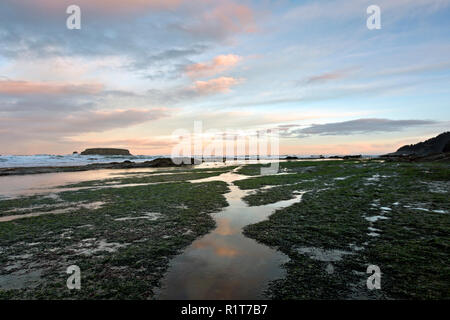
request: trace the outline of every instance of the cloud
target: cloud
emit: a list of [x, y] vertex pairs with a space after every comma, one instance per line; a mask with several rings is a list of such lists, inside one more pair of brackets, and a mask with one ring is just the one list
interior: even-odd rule
[[49, 95], [58, 94], [94, 94], [98, 93], [103, 90], [103, 85], [98, 83], [82, 84], [64, 84], [60, 83], [40, 82], [24, 81], [4, 80], [0, 80], [0, 94], [15, 95], [40, 94], [51, 94]]
[[207, 77], [212, 76], [218, 73], [221, 73], [235, 66], [242, 58], [239, 56], [231, 54], [226, 55], [220, 55], [215, 57], [212, 61], [203, 63], [197, 63], [189, 65], [185, 67], [185, 72], [188, 76], [192, 78]]
[[83, 110], [62, 116], [59, 114], [54, 115], [47, 113], [43, 115], [37, 114], [8, 115], [0, 118], [0, 126], [8, 130], [8, 135], [23, 136], [29, 136], [45, 138], [52, 137], [56, 140], [66, 137], [74, 136], [78, 134], [93, 132], [102, 132], [114, 129], [123, 128], [170, 116], [168, 110], [161, 108], [154, 108], [149, 110], [131, 109], [121, 110], [93, 111]]
[[374, 76], [382, 76], [399, 75], [419, 73], [425, 73], [433, 71], [445, 71], [450, 69], [450, 61], [443, 61], [445, 62], [433, 63], [430, 64], [410, 65], [402, 67], [398, 67], [385, 69], [374, 73]]
[[[279, 1], [221, 0], [115, 0], [81, 1], [59, 0], [2, 0], [0, 6], [0, 74], [0, 91], [0, 125], [5, 149], [16, 136], [27, 136], [26, 143], [39, 139], [57, 143], [68, 136], [82, 138], [82, 130], [86, 130], [88, 139], [112, 139], [119, 141], [127, 134], [139, 140], [144, 132], [163, 134], [175, 127], [189, 126], [193, 120], [203, 120], [208, 126], [258, 129], [263, 125], [322, 123], [369, 117], [402, 117], [401, 114], [420, 113], [422, 99], [416, 99], [418, 94], [429, 97], [427, 105], [444, 120], [449, 63], [445, 58], [449, 50], [445, 35], [446, 20], [440, 19], [444, 11], [435, 16], [417, 16], [416, 11], [428, 13], [447, 6], [450, 0], [381, 0], [383, 30], [369, 32], [365, 25], [368, 0]], [[66, 4], [78, 4], [82, 10], [82, 30], [66, 30]], [[337, 112], [320, 120], [300, 119], [304, 111], [328, 108]], [[165, 112], [149, 109], [162, 106], [178, 107], [181, 112]], [[152, 128], [138, 124], [170, 115], [170, 121], [151, 121]], [[256, 111], [250, 115], [226, 114], [229, 110]], [[307, 127], [283, 127], [287, 134]], [[350, 66], [360, 66], [361, 70], [350, 74]], [[397, 108], [387, 112], [386, 102]], [[342, 116], [344, 110], [354, 110], [351, 115]], [[325, 133], [297, 133], [301, 135], [333, 134]], [[268, 110], [277, 111], [270, 114], [263, 114]], [[239, 85], [244, 79], [249, 85]], [[369, 109], [367, 103], [378, 107]], [[317, 137], [309, 140], [329, 139]], [[437, 115], [429, 118], [440, 120]]]
[[346, 78], [350, 73], [352, 69], [346, 69], [342, 70], [338, 70], [330, 72], [314, 75], [309, 77], [305, 80], [306, 84], [310, 84], [327, 82], [331, 80], [334, 80]]
[[[345, 20], [351, 18], [360, 19], [361, 13], [365, 13], [365, 9], [374, 2], [370, 0], [348, 0], [344, 1], [336, 0], [332, 1], [328, 0], [326, 1], [312, 1], [301, 4], [291, 10], [286, 14], [285, 19], [302, 23], [309, 23], [315, 20], [329, 21], [332, 20]], [[398, 0], [394, 1], [390, 0], [379, 0], [375, 3], [381, 8], [384, 18], [388, 14], [396, 19], [412, 14], [420, 14], [424, 15], [438, 11], [449, 6], [450, 0]]]
[[255, 14], [252, 8], [244, 4], [230, 1], [215, 1], [213, 6], [204, 6], [199, 13], [195, 22], [190, 22], [179, 25], [174, 25], [174, 27], [196, 36], [204, 37], [208, 39], [223, 40], [231, 35], [243, 33], [253, 33], [257, 31], [258, 27], [256, 21]]
[[146, 51], [144, 50], [136, 52], [135, 57], [126, 67], [132, 71], [142, 72], [143, 71], [150, 72], [147, 77], [150, 78], [160, 78], [169, 74], [174, 74], [174, 77], [178, 77], [185, 70], [180, 70], [180, 65], [185, 64], [189, 61], [188, 58], [204, 53], [209, 47], [205, 44], [190, 44], [185, 47], [174, 47], [168, 48], [154, 54], [152, 50]]
[[93, 59], [111, 56], [125, 61], [124, 70], [137, 72], [141, 77], [160, 78], [178, 77], [180, 73], [180, 67], [190, 63], [192, 58], [221, 43], [232, 39], [240, 34], [249, 32], [254, 29], [253, 8], [229, 1], [181, 0], [134, 0], [130, 1], [106, 0], [95, 1], [81, 0], [75, 3], [81, 7], [82, 15], [82, 30], [67, 30], [65, 23], [67, 5], [74, 3], [68, 0], [56, 1], [51, 0], [35, 1], [17, 0], [19, 1], [6, 0], [0, 2], [0, 57], [10, 60], [21, 59], [29, 60], [64, 57]]
[[129, 148], [131, 147], [135, 150], [157, 150], [170, 148], [177, 144], [174, 141], [161, 139], [151, 138], [134, 138], [115, 140], [94, 140], [76, 139], [70, 138], [65, 140], [70, 143], [76, 143], [87, 147], [89, 146], [98, 147], [96, 146], [115, 147], [120, 147]]
[[13, 3], [23, 8], [27, 8], [35, 10], [41, 10], [49, 13], [57, 14], [64, 13], [66, 8], [70, 5], [77, 4], [81, 9], [83, 13], [84, 10], [91, 12], [104, 15], [107, 14], [119, 14], [121, 15], [140, 12], [147, 10], [159, 11], [174, 10], [187, 1], [183, 0], [129, 0], [125, 1], [117, 0], [74, 0], [44, 0], [36, 1], [20, 0], [4, 0], [7, 2]]
[[[59, 154], [82, 148], [87, 145], [96, 146], [95, 142], [109, 142], [107, 141], [93, 141], [97, 139], [83, 139], [82, 137], [92, 135], [93, 137], [102, 136], [117, 136], [116, 130], [120, 130], [171, 116], [169, 110], [163, 108], [139, 109], [91, 110], [92, 106], [81, 109], [72, 108], [56, 109], [56, 105], [52, 107], [56, 111], [48, 110], [33, 110], [26, 112], [0, 112], [0, 126], [1, 130], [0, 141], [2, 148], [2, 154], [31, 154], [53, 152]], [[158, 149], [158, 144], [163, 143], [150, 139], [132, 138], [136, 139], [116, 139], [104, 145], [112, 146], [117, 145], [128, 147], [136, 144], [136, 148], [145, 149]], [[159, 149], [166, 149], [171, 144], [167, 143]]]
[[333, 72], [335, 73], [326, 73], [315, 76], [313, 76], [307, 79], [307, 83], [324, 82], [330, 80], [338, 79], [342, 77], [342, 74], [337, 72]]
[[[424, 80], [417, 80], [389, 81], [385, 80], [381, 81], [362, 81], [342, 84], [338, 84], [325, 88], [313, 86], [305, 89], [294, 88], [284, 92], [280, 90], [271, 95], [267, 95], [263, 98], [259, 95], [245, 97], [248, 98], [237, 102], [229, 102], [226, 107], [234, 108], [238, 108], [260, 106], [268, 106], [282, 104], [289, 104], [298, 103], [298, 107], [309, 102], [313, 102], [344, 99], [351, 97], [356, 97], [361, 96], [365, 98], [372, 96], [387, 95], [392, 95], [407, 90], [411, 90], [422, 84]], [[219, 104], [209, 106], [216, 108], [223, 108], [223, 102]]]
[[426, 120], [395, 120], [371, 118], [340, 122], [321, 124], [314, 124], [309, 127], [301, 129], [297, 129], [290, 131], [287, 135], [294, 137], [303, 137], [311, 135], [345, 135], [386, 132], [391, 132], [400, 131], [406, 128], [418, 126], [432, 125], [437, 123], [436, 121]]
[[188, 101], [192, 101], [207, 96], [217, 94], [230, 93], [232, 87], [237, 85], [245, 81], [246, 79], [229, 77], [221, 77], [203, 81], [197, 80], [191, 85], [181, 85], [163, 89], [150, 89], [145, 93], [144, 97], [154, 104], [165, 105], [170, 105], [174, 106], [178, 104], [184, 104]]
[[213, 79], [206, 81], [196, 81], [194, 84], [194, 90], [198, 93], [202, 95], [217, 93], [227, 93], [231, 91], [231, 87], [236, 85], [242, 82], [242, 79], [237, 79], [230, 77], [221, 77], [219, 78]]
[[44, 131], [51, 130], [55, 130], [65, 132], [71, 131], [78, 132], [102, 132], [112, 129], [126, 127], [146, 122], [152, 120], [156, 120], [168, 116], [167, 109], [155, 108], [148, 110], [130, 109], [126, 110], [98, 111], [88, 112], [70, 115], [63, 119], [62, 118], [63, 125], [62, 127], [58, 125], [44, 129]]

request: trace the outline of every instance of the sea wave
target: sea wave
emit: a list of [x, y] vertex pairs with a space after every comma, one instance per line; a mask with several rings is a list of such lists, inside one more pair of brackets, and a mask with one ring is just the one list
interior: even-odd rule
[[70, 166], [85, 165], [95, 163], [104, 163], [130, 161], [139, 162], [150, 161], [163, 156], [150, 156], [146, 155], [126, 156], [121, 156], [81, 155], [77, 154], [73, 155], [58, 155], [41, 154], [37, 155], [6, 155], [0, 156], [0, 167], [4, 168], [15, 167], [30, 167], [53, 166]]

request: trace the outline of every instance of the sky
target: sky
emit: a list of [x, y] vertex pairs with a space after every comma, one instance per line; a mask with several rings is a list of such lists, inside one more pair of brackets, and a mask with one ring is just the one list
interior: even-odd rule
[[[169, 155], [178, 142], [177, 131], [194, 132], [194, 123], [201, 123], [203, 131], [251, 135], [262, 130], [279, 130], [280, 154], [316, 155], [351, 154], [382, 154], [394, 151], [401, 146], [430, 138], [450, 129], [450, 0], [311, 0], [299, 1], [277, 0], [58, 0], [1, 0], [0, 5], [0, 154], [67, 154], [93, 147], [113, 147], [126, 148], [136, 155]], [[381, 8], [381, 29], [368, 30], [366, 22], [369, 16], [366, 10], [372, 4]], [[68, 29], [66, 8], [76, 4], [81, 10], [81, 29]]]

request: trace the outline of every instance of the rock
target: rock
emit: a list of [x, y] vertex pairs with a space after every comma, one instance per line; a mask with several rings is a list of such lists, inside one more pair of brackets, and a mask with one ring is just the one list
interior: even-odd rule
[[151, 161], [147, 162], [146, 162], [149, 166], [154, 167], [171, 167], [176, 166], [170, 158], [158, 158]]
[[419, 143], [412, 145], [406, 145], [400, 148], [395, 152], [387, 155], [390, 156], [404, 156], [408, 155], [421, 156], [429, 156], [431, 155], [450, 151], [450, 145], [449, 147], [450, 139], [450, 132], [445, 132], [435, 137]]
[[140, 162], [138, 163], [129, 161], [105, 163], [94, 163], [86, 165], [78, 166], [47, 167], [26, 167], [4, 168], [0, 168], [0, 176], [46, 173], [61, 172], [71, 172], [92, 170], [105, 169], [118, 169], [141, 168], [166, 167], [174, 167], [189, 166], [194, 163], [194, 158], [186, 158], [184, 163], [180, 164], [176, 164], [169, 158], [158, 158], [151, 161]]
[[448, 142], [447, 143], [444, 147], [443, 152], [446, 153], [450, 152], [450, 141]]
[[125, 149], [109, 148], [90, 148], [92, 149], [87, 149], [80, 154], [83, 155], [131, 155], [129, 151], [130, 150]]
[[296, 160], [299, 158], [295, 156], [287, 156], [286, 155], [285, 160]]
[[79, 152], [75, 151], [72, 153], [73, 155], [78, 154], [78, 153]]
[[361, 159], [362, 157], [362, 155], [347, 155], [343, 157], [344, 160], [353, 159]]
[[390, 161], [422, 161], [445, 162], [450, 162], [450, 132], [445, 132], [435, 137], [419, 143], [412, 145], [407, 145], [400, 148], [395, 152], [380, 157]]

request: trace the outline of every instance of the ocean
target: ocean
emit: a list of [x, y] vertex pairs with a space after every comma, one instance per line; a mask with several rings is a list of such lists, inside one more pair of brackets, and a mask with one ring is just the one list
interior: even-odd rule
[[95, 163], [99, 163], [122, 162], [127, 160], [135, 162], [139, 162], [150, 161], [164, 156], [149, 156], [145, 155], [131, 156], [112, 156], [90, 155], [81, 155], [77, 154], [65, 155], [51, 155], [43, 154], [41, 155], [4, 155], [0, 156], [0, 168], [25, 167], [57, 166], [72, 166], [85, 165]]
[[[99, 163], [122, 162], [127, 160], [135, 162], [142, 162], [154, 160], [154, 159], [164, 157], [170, 157], [170, 155], [148, 155], [112, 156], [90, 155], [71, 154], [69, 155], [53, 155], [44, 154], [40, 155], [0, 155], [0, 168], [32, 167], [55, 166], [74, 166], [85, 165], [95, 163]], [[260, 160], [267, 159], [283, 159], [287, 155], [282, 155], [278, 156], [262, 156]], [[205, 157], [205, 161], [221, 161], [223, 157]], [[295, 155], [304, 159], [309, 157], [313, 158], [318, 156]], [[256, 156], [252, 155], [246, 159], [253, 160], [257, 160]], [[238, 156], [237, 160], [245, 160], [246, 156]], [[368, 155], [362, 155], [366, 158], [372, 158], [378, 156]]]

